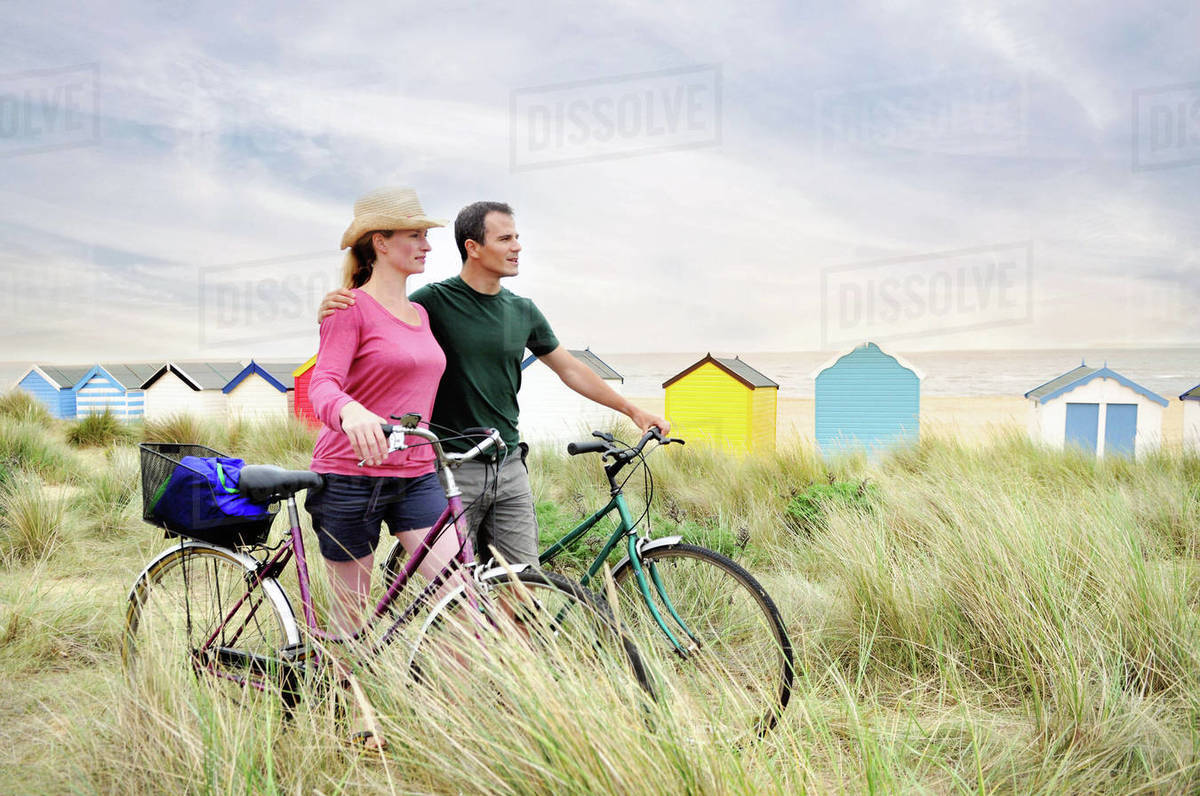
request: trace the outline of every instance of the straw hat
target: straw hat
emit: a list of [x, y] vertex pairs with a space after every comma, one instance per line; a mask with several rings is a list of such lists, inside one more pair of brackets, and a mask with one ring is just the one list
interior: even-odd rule
[[427, 217], [414, 190], [406, 187], [380, 188], [359, 198], [354, 204], [354, 218], [341, 240], [341, 248], [346, 249], [352, 246], [366, 233], [378, 230], [416, 230], [446, 226], [447, 221]]

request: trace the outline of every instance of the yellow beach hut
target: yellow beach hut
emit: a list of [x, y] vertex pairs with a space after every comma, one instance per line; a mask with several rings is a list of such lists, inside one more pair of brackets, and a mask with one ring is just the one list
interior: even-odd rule
[[692, 441], [704, 441], [734, 451], [774, 451], [776, 442], [778, 384], [737, 357], [731, 358], [714, 357], [710, 354], [664, 382], [666, 418], [672, 423], [671, 434]]

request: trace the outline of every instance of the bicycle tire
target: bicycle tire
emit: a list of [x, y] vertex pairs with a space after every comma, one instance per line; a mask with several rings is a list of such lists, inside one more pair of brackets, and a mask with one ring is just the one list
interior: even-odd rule
[[[295, 665], [284, 661], [283, 651], [300, 649], [299, 629], [286, 594], [274, 579], [264, 579], [235, 613], [234, 606], [246, 593], [257, 562], [248, 555], [212, 545], [190, 541], [167, 550], [150, 563], [135, 582], [129, 595], [121, 657], [130, 682], [137, 688], [160, 683], [169, 689], [179, 685], [183, 678], [210, 680], [220, 690], [241, 696], [247, 685], [258, 691], [274, 690], [288, 707], [294, 702]], [[210, 645], [205, 643], [217, 630], [224, 615], [234, 613]]]
[[652, 582], [648, 584], [656, 606], [669, 629], [692, 650], [683, 656], [654, 620], [639, 589], [632, 562], [626, 557], [612, 573], [621, 610], [619, 620], [645, 649], [653, 649], [676, 674], [672, 684], [711, 709], [714, 698], [720, 701], [715, 714], [735, 733], [751, 732], [760, 737], [772, 729], [789, 701], [794, 674], [793, 649], [776, 605], [758, 581], [735, 561], [706, 548], [679, 542], [647, 547], [640, 556], [648, 581], [655, 570], [672, 605], [693, 636], [688, 641], [663, 604]]
[[[609, 663], [623, 674], [631, 674], [641, 692], [653, 700], [655, 693], [652, 681], [633, 640], [616, 625], [606, 603], [579, 584], [558, 574], [530, 568], [516, 571], [497, 570], [481, 575], [477, 590], [460, 587], [440, 600], [430, 611], [410, 652], [409, 671], [416, 682], [429, 682], [429, 667], [445, 665], [445, 650], [465, 651], [472, 664], [482, 651], [486, 660], [487, 637], [494, 634], [529, 645], [567, 667], [582, 664], [584, 672]], [[537, 610], [531, 614], [528, 609], [531, 603]]]

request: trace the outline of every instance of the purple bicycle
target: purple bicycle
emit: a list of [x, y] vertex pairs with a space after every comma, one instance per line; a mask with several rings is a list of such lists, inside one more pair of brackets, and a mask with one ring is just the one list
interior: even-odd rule
[[[522, 643], [553, 645], [558, 657], [567, 648], [590, 658], [617, 661], [653, 699], [650, 680], [634, 645], [613, 620], [606, 604], [581, 586], [559, 575], [524, 566], [478, 567], [471, 544], [458, 523], [464, 507], [452, 470], [493, 448], [502, 453], [504, 444], [495, 429], [471, 429], [462, 434], [478, 441], [466, 454], [445, 453], [436, 433], [418, 426], [419, 416], [409, 414], [384, 427], [390, 452], [408, 447], [407, 437], [432, 446], [448, 504], [416, 553], [387, 577], [386, 590], [359, 631], [342, 637], [321, 628], [316, 611], [295, 493], [322, 487], [322, 475], [307, 471], [291, 471], [264, 464], [243, 467], [237, 489], [259, 503], [285, 502], [290, 526], [277, 546], [266, 547], [267, 527], [220, 529], [218, 535], [166, 529], [181, 540], [155, 557], [136, 580], [129, 595], [122, 655], [126, 669], [135, 684], [178, 675], [207, 680], [244, 693], [246, 689], [278, 695], [289, 708], [298, 699], [307, 676], [330, 669], [325, 645], [351, 645], [365, 664], [400, 636], [409, 641], [408, 670], [420, 681], [434, 631], [454, 627], [485, 646], [491, 634], [513, 632]], [[215, 453], [199, 445], [142, 445], [144, 516], [150, 519], [150, 498], [182, 456]], [[438, 576], [418, 590], [410, 581], [440, 533], [457, 533], [458, 555]], [[292, 603], [279, 580], [294, 560], [303, 621], [298, 621]]]

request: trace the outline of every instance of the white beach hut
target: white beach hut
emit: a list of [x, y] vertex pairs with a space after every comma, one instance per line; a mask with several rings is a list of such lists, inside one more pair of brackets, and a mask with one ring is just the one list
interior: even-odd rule
[[230, 417], [245, 419], [284, 418], [291, 412], [289, 398], [293, 390], [293, 372], [301, 363], [259, 363], [252, 360], [223, 387], [227, 402], [227, 411]]
[[[520, 411], [520, 430], [522, 439], [529, 442], [546, 444], [561, 443], [589, 438], [592, 430], [611, 428], [620, 416], [617, 412], [590, 401], [567, 387], [552, 370], [531, 354], [522, 364], [521, 384], [518, 396]], [[622, 392], [624, 378], [589, 349], [570, 351], [574, 356], [586, 365], [618, 393]]]
[[189, 414], [197, 416], [214, 417], [224, 416], [227, 407], [223, 390], [230, 380], [244, 369], [244, 364], [238, 361], [211, 361], [207, 362], [166, 363], [143, 383], [145, 417], [153, 421], [177, 414]]
[[1167, 400], [1107, 367], [1094, 368], [1083, 364], [1026, 393], [1031, 402], [1030, 435], [1056, 449], [1070, 446], [1098, 456], [1113, 455], [1136, 456], [1158, 448], [1162, 439], [1163, 413]]
[[1183, 445], [1185, 452], [1200, 453], [1200, 384], [1181, 395], [1180, 399], [1183, 403]]

